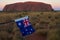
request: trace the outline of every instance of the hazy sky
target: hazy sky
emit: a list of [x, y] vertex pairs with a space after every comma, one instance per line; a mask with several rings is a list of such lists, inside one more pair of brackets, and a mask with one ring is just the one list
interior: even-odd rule
[[47, 3], [52, 5], [53, 9], [58, 10], [60, 10], [60, 0], [0, 0], [0, 10], [2, 10], [3, 9], [5, 5], [14, 3], [19, 2], [23, 2], [30, 1], [41, 2]]

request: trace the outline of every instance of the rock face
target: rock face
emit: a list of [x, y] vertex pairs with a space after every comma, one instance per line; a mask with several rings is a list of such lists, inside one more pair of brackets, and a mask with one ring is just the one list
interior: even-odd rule
[[40, 2], [18, 2], [20, 3], [9, 4], [4, 7], [3, 11], [52, 11], [53, 9], [50, 4], [48, 4]]

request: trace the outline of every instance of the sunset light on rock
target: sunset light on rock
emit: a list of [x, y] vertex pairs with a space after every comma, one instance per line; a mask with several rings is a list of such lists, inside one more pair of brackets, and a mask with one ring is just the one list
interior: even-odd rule
[[60, 2], [59, 0], [0, 0], [0, 10], [2, 10], [3, 9], [5, 5], [14, 3], [21, 2], [31, 1], [36, 2], [41, 2], [49, 4], [51, 4], [54, 10], [60, 10], [60, 4], [59, 6]]

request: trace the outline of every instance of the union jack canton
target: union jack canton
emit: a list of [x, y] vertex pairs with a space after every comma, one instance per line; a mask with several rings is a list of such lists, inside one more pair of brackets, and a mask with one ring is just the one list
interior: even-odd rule
[[15, 20], [16, 23], [22, 34], [22, 36], [30, 35], [31, 34], [35, 31], [31, 24], [29, 20], [29, 17], [27, 15], [26, 17], [20, 18]]

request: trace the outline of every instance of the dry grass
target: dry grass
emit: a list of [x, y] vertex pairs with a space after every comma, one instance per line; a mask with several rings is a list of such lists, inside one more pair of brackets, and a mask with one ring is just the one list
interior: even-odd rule
[[[57, 33], [58, 30], [56, 29], [60, 29], [60, 12], [4, 12], [0, 13], [0, 23], [6, 23], [4, 24], [0, 24], [0, 36], [1, 34], [0, 39], [3, 40], [10, 40], [8, 39], [13, 40], [17, 40], [21, 39], [22, 40], [21, 34], [19, 32], [19, 28], [17, 27], [15, 22], [13, 21], [12, 23], [11, 20], [16, 20], [14, 19], [20, 18], [25, 16], [29, 16], [29, 18], [33, 26], [36, 30], [36, 34], [37, 32], [38, 34], [48, 32], [48, 38], [46, 39], [51, 40], [60, 40], [59, 36], [60, 38], [60, 35], [58, 31]], [[9, 22], [9, 23], [8, 24], [8, 22]], [[9, 35], [11, 36], [8, 36]], [[19, 37], [19, 35], [20, 35], [20, 36]], [[5, 38], [5, 36], [6, 36], [6, 37]]]

